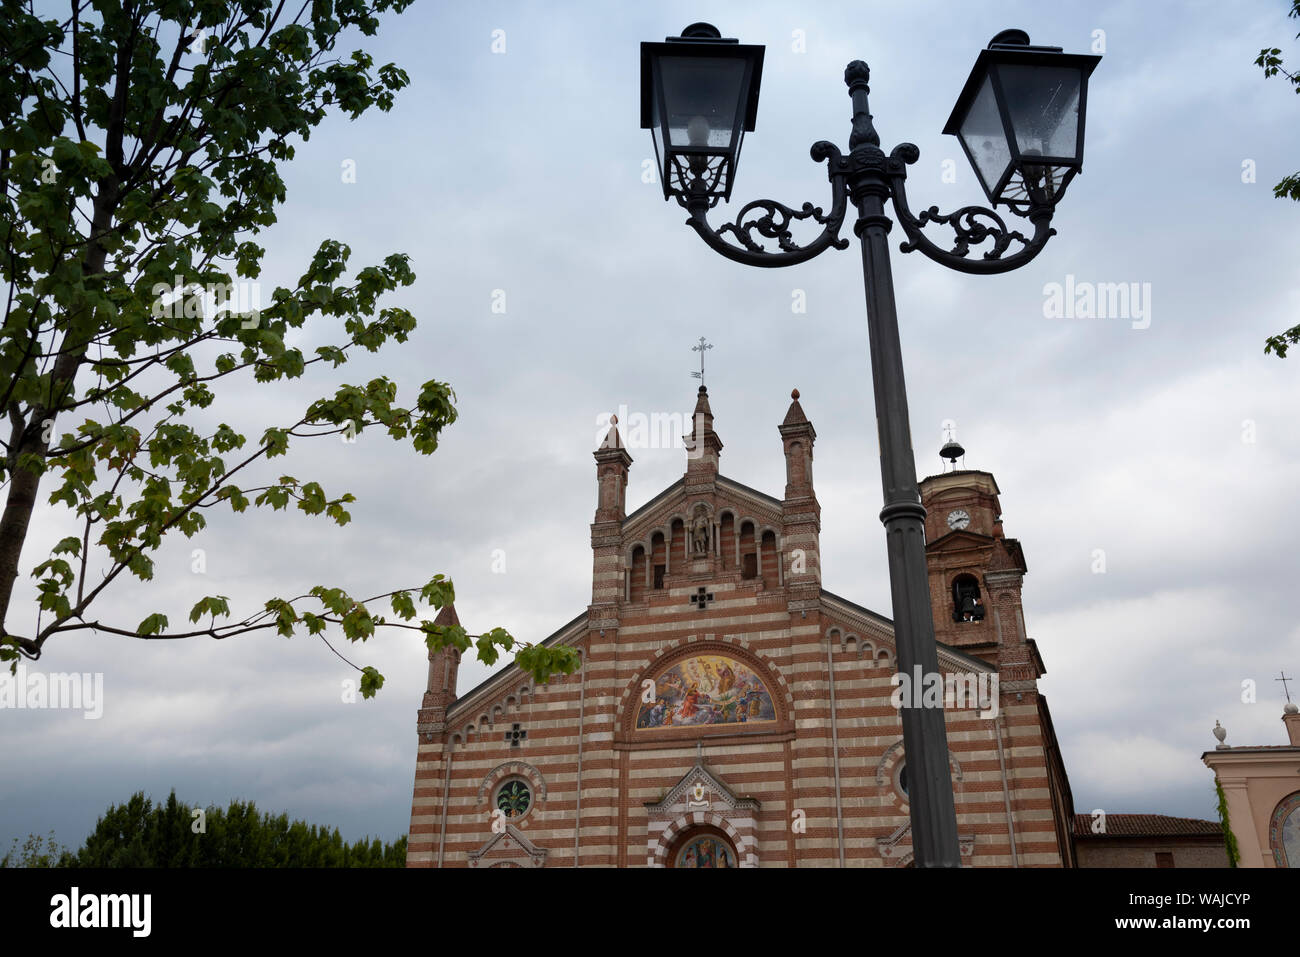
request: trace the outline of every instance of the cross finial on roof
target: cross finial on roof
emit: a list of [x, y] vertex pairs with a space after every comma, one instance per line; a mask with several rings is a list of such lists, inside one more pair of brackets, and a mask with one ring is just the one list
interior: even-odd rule
[[714, 348], [712, 344], [707, 343], [706, 338], [702, 336], [699, 340], [699, 344], [692, 347], [692, 351], [700, 352], [700, 368], [699, 372], [692, 372], [691, 376], [701, 380], [701, 385], [704, 385], [704, 354], [706, 350]]

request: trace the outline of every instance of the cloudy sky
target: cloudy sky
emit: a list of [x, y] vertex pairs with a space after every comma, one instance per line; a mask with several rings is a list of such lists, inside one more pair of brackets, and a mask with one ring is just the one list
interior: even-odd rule
[[[611, 411], [690, 413], [697, 338], [711, 340], [707, 378], [727, 476], [779, 496], [784, 470], [778, 427], [795, 386], [815, 427], [825, 587], [887, 615], [890, 609], [861, 276], [856, 249], [781, 271], [741, 267], [708, 251], [643, 173], [651, 138], [639, 126], [638, 46], [702, 19], [767, 50], [757, 130], [746, 139], [734, 198], [827, 203], [825, 172], [806, 153], [819, 138], [847, 144], [850, 111], [841, 72], [851, 58], [870, 62], [872, 110], [885, 148], [910, 140], [922, 150], [907, 187], [914, 207], [954, 208], [983, 198], [955, 139], [939, 134], [978, 50], [1007, 26], [1074, 53], [1105, 45], [1089, 94], [1086, 163], [1056, 217], [1057, 235], [1034, 264], [1002, 277], [966, 277], [915, 255], [893, 257], [918, 469], [937, 472], [943, 420], [954, 419], [971, 468], [993, 471], [1001, 487], [1006, 531], [1025, 547], [1025, 619], [1049, 669], [1042, 686], [1052, 708], [1077, 808], [1213, 816], [1212, 775], [1199, 760], [1219, 719], [1233, 744], [1282, 744], [1280, 668], [1300, 675], [1300, 618], [1295, 609], [1296, 488], [1300, 487], [1300, 353], [1284, 361], [1262, 354], [1263, 338], [1298, 322], [1294, 242], [1300, 207], [1271, 197], [1271, 184], [1300, 166], [1300, 99], [1251, 63], [1261, 46], [1280, 46], [1300, 65], [1285, 0], [1231, 3], [890, 3], [424, 4], [386, 22], [369, 50], [411, 73], [392, 113], [328, 121], [288, 167], [289, 199], [265, 242], [267, 285], [293, 280], [326, 236], [350, 243], [357, 268], [397, 251], [410, 253], [419, 281], [390, 301], [413, 309], [421, 325], [408, 343], [287, 385], [249, 386], [221, 398], [211, 414], [254, 433], [285, 420], [340, 383], [390, 375], [410, 402], [430, 377], [453, 384], [461, 416], [430, 458], [375, 433], [300, 448], [272, 468], [358, 495], [347, 528], [285, 514], [213, 515], [201, 538], [164, 547], [151, 585], [124, 580], [104, 598], [101, 619], [133, 624], [157, 609], [178, 620], [202, 594], [228, 594], [236, 611], [324, 583], [364, 596], [450, 574], [462, 623], [540, 641], [589, 603], [597, 421]], [[103, 672], [103, 719], [56, 711], [5, 712], [0, 841], [49, 830], [76, 847], [105, 807], [137, 790], [203, 804], [242, 798], [359, 836], [399, 837], [408, 824], [425, 650], [404, 632], [341, 651], [388, 676], [378, 699], [344, 703], [341, 683], [354, 675], [320, 640], [252, 637], [224, 642], [65, 638], [46, 645], [45, 670]], [[1048, 318], [1045, 287], [1071, 281], [1138, 283], [1147, 318]], [[628, 508], [637, 507], [682, 474], [681, 449], [634, 449]], [[68, 529], [67, 515], [43, 507], [23, 559], [29, 570]], [[462, 691], [489, 673], [475, 662], [461, 668]], [[306, 349], [334, 338], [324, 325], [300, 337]], [[207, 575], [191, 573], [192, 548], [206, 549]], [[1258, 703], [1242, 703], [1242, 681], [1255, 680]]]

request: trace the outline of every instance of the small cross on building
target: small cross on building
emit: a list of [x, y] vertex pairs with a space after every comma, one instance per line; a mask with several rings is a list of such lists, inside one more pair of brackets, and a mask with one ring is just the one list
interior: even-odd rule
[[707, 592], [705, 587], [701, 586], [694, 595], [689, 596], [688, 603], [695, 605], [698, 609], [702, 611], [706, 609], [708, 603], [714, 600], [714, 596], [712, 592]]
[[521, 746], [521, 741], [527, 738], [527, 731], [523, 729], [519, 723], [514, 723], [509, 731], [505, 732], [503, 740], [510, 743], [511, 748], [517, 748]]

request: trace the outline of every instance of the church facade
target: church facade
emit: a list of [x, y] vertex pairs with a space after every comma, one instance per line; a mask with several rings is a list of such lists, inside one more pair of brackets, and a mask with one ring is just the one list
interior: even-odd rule
[[[821, 588], [820, 513], [813, 477], [814, 429], [795, 394], [779, 430], [788, 477], [782, 498], [770, 496], [724, 476], [707, 390], [700, 387], [684, 477], [629, 515], [624, 507], [631, 460], [615, 423], [595, 455], [598, 501], [590, 531], [593, 560], [592, 599], [586, 610], [545, 640], [574, 646], [582, 660], [580, 671], [540, 684], [511, 664], [474, 689], [457, 694], [458, 652], [449, 648], [429, 657], [429, 684], [417, 719], [418, 747], [407, 866], [896, 867], [912, 863], [906, 760], [896, 699], [894, 638], [890, 619]], [[1072, 798], [1046, 701], [1036, 686], [1045, 669], [1022, 615], [1021, 586], [1026, 567], [1019, 543], [1003, 534], [998, 485], [986, 471], [950, 471], [922, 480], [928, 561], [963, 866], [1075, 866]], [[446, 607], [439, 620], [456, 623], [455, 608]]]

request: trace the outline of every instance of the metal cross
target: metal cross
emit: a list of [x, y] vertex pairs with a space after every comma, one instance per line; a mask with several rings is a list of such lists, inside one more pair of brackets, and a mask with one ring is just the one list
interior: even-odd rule
[[516, 748], [520, 747], [521, 741], [527, 738], [527, 731], [522, 729], [521, 724], [515, 722], [509, 731], [505, 732], [503, 740], [510, 743], [511, 748]]
[[698, 345], [692, 347], [692, 351], [696, 351], [700, 353], [700, 371], [691, 373], [692, 376], [701, 380], [701, 385], [703, 385], [704, 369], [704, 354], [706, 350], [714, 348], [712, 344], [707, 343], [705, 337], [700, 337]]
[[1288, 678], [1283, 669], [1280, 673], [1281, 677], [1275, 680], [1282, 682], [1284, 686], [1284, 690], [1288, 703], [1292, 703], [1289, 695], [1289, 691], [1287, 687], [1287, 682], [1290, 680], [1297, 680], [1294, 678]]
[[696, 594], [689, 596], [688, 602], [696, 606], [701, 611], [705, 610], [707, 603], [712, 601], [714, 597], [713, 593], [707, 592], [705, 587], [701, 586], [698, 589]]

